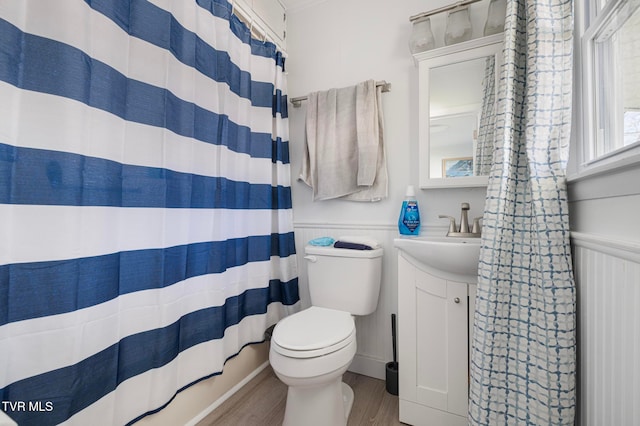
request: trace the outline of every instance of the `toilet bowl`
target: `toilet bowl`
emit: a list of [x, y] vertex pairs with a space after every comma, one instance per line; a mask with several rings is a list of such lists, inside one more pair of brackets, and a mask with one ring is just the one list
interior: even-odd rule
[[273, 369], [280, 380], [288, 386], [287, 400], [283, 425], [345, 425], [353, 402], [353, 392], [346, 384], [342, 383], [342, 376], [354, 358], [356, 351], [355, 326], [352, 316], [346, 312], [320, 307], [311, 307], [281, 321], [273, 332], [270, 351], [270, 361]]
[[311, 265], [309, 269], [309, 282], [312, 306], [304, 310], [283, 319], [276, 325], [272, 335], [269, 359], [276, 376], [289, 387], [283, 426], [337, 426], [346, 425], [354, 398], [353, 390], [341, 380], [356, 354], [356, 331], [353, 315], [366, 315], [374, 311], [377, 304], [380, 282], [380, 268], [382, 249], [372, 250], [366, 253], [343, 249], [306, 247], [306, 258]]

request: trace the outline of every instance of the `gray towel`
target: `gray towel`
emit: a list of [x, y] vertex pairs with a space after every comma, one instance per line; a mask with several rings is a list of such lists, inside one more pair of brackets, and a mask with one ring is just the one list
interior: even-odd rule
[[381, 102], [381, 87], [376, 87], [375, 80], [369, 80], [355, 86], [312, 93], [308, 95], [306, 122], [306, 133], [303, 162], [299, 178], [313, 189], [313, 201], [339, 198], [356, 201], [376, 201], [387, 197], [388, 189]]

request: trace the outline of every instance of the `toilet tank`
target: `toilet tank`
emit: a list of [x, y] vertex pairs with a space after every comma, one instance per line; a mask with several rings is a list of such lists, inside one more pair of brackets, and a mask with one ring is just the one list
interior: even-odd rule
[[357, 250], [328, 247], [319, 247], [307, 245], [305, 249], [305, 259], [307, 267], [310, 296], [312, 305], [349, 312], [354, 315], [367, 315], [376, 311], [380, 290], [383, 249], [379, 248], [372, 250]]

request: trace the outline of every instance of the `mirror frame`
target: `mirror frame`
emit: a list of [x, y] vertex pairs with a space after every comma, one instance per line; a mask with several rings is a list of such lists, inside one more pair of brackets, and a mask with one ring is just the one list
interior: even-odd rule
[[[418, 117], [419, 126], [418, 130], [419, 146], [419, 185], [421, 189], [434, 188], [463, 188], [488, 186], [488, 176], [469, 176], [450, 178], [430, 178], [430, 119], [422, 119], [422, 117], [430, 117], [430, 101], [429, 78], [431, 69], [455, 63], [491, 56], [496, 56], [496, 83], [499, 81], [503, 43], [503, 33], [501, 33], [476, 39], [419, 53], [413, 55], [418, 68]], [[496, 90], [498, 90], [498, 84], [495, 84]]]

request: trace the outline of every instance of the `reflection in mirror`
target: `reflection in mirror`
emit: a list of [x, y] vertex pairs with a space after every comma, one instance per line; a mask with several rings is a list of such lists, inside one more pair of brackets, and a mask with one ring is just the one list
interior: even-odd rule
[[496, 69], [495, 56], [490, 56], [485, 59], [485, 64], [482, 103], [479, 125], [478, 139], [475, 149], [474, 170], [474, 174], [478, 176], [489, 175], [493, 158], [494, 147], [496, 94], [495, 85], [495, 77]]
[[429, 109], [429, 178], [437, 178], [471, 176], [481, 176], [489, 174], [493, 152], [493, 137], [495, 110], [495, 57], [494, 55], [431, 68], [429, 78], [430, 86]]
[[[474, 137], [477, 133], [478, 123], [477, 111], [471, 111], [467, 113], [449, 114], [432, 118], [430, 122], [430, 178], [473, 176], [473, 164], [472, 155], [473, 149], [471, 145], [475, 145]], [[457, 159], [457, 164], [452, 162]]]

